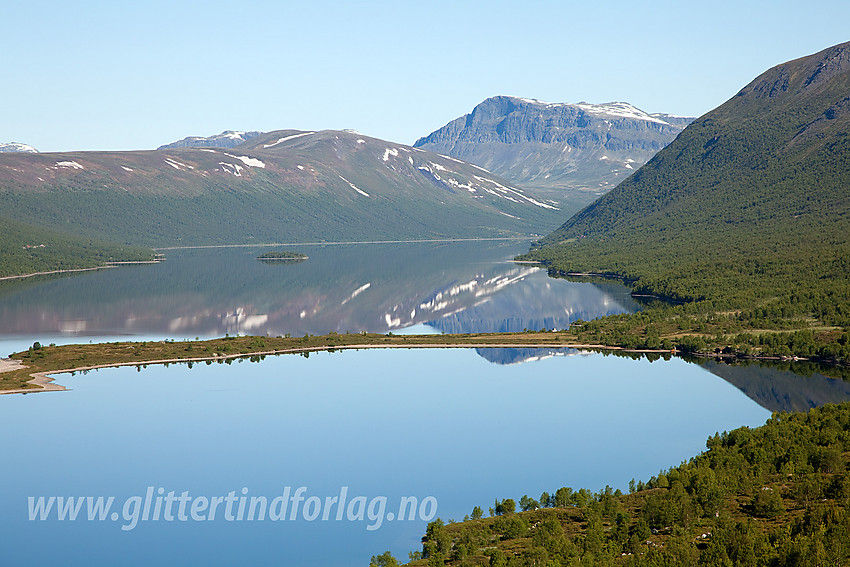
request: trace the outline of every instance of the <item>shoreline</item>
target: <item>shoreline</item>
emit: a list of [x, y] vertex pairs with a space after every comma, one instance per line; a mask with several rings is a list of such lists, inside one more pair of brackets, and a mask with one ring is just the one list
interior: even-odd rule
[[4, 276], [0, 277], [0, 281], [4, 281], [46, 275], [52, 275], [68, 273], [77, 273], [103, 270], [125, 265], [133, 265], [154, 264], [159, 263], [163, 260], [141, 260], [139, 261], [123, 261], [109, 262], [103, 265], [87, 268], [63, 269], [9, 276]]
[[[125, 361], [30, 373], [33, 378], [26, 383], [41, 387], [6, 390], [0, 390], [0, 395], [23, 394], [53, 391], [68, 391], [66, 387], [55, 383], [54, 375], [101, 369], [159, 364], [173, 364], [228, 360], [258, 356], [267, 356], [341, 350], [417, 348], [426, 349], [457, 348], [548, 348], [586, 350], [615, 350], [640, 354], [657, 353], [674, 354], [667, 350], [636, 349], [588, 344], [536, 343], [456, 343], [382, 344], [366, 344], [328, 345], [256, 351], [252, 352], [196, 357], [182, 357], [136, 361]], [[15, 359], [0, 359], [0, 373], [28, 368], [30, 367]], [[3, 368], [4, 363], [13, 367]]]
[[268, 243], [206, 245], [157, 247], [151, 248], [155, 251], [174, 250], [205, 249], [234, 248], [276, 247], [283, 246], [311, 246], [334, 245], [404, 244], [411, 243], [445, 243], [491, 241], [528, 241], [533, 240], [535, 236], [516, 236], [514, 237], [493, 237], [471, 238], [425, 239], [395, 240], [369, 241], [346, 241], [312, 242]]
[[[134, 366], [138, 367], [156, 364], [177, 364], [214, 361], [214, 362], [260, 356], [268, 356], [342, 350], [375, 349], [422, 349], [463, 348], [467, 349], [488, 348], [542, 348], [583, 350], [596, 352], [609, 351], [637, 354], [655, 354], [681, 357], [685, 355], [708, 359], [742, 359], [731, 354], [711, 353], [686, 353], [676, 350], [654, 349], [640, 349], [598, 344], [578, 343], [567, 343], [547, 341], [521, 342], [466, 342], [461, 339], [453, 342], [393, 343], [386, 344], [360, 343], [295, 347], [279, 349], [269, 349], [229, 354], [215, 353], [209, 356], [160, 358], [134, 361], [120, 361], [52, 370], [34, 372], [26, 383], [37, 387], [0, 390], [0, 395], [23, 394], [56, 391], [68, 391], [66, 387], [55, 382], [55, 375], [102, 369]], [[16, 359], [0, 359], [0, 373], [30, 368], [31, 367]], [[792, 362], [810, 360], [799, 357], [753, 356], [743, 360], [787, 361]], [[408, 339], [414, 337], [426, 338], [431, 335], [398, 335]]]

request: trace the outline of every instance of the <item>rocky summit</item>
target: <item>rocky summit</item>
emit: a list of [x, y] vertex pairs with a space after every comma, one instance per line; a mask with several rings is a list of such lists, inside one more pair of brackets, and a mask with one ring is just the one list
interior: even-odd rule
[[31, 146], [30, 145], [18, 142], [11, 142], [7, 143], [0, 143], [0, 153], [38, 153], [38, 150]]
[[587, 202], [611, 189], [673, 140], [693, 118], [666, 114], [649, 114], [627, 103], [587, 104], [548, 103], [533, 99], [497, 95], [476, 106], [471, 113], [456, 119], [429, 135], [419, 139], [414, 146], [457, 158], [483, 167], [522, 187], [542, 191], [556, 198], [570, 197]]
[[231, 148], [241, 144], [246, 141], [263, 133], [256, 131], [247, 132], [243, 131], [226, 130], [220, 134], [206, 137], [190, 136], [174, 142], [160, 146], [158, 149], [191, 148], [213, 147], [214, 148]]

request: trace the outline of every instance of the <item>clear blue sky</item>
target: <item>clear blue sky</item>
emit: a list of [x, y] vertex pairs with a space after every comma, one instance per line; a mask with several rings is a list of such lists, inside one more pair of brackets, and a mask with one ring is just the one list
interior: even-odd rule
[[488, 96], [508, 94], [558, 102], [625, 100], [649, 112], [700, 115], [718, 106], [768, 67], [850, 40], [850, 4], [847, 0], [693, 1], [455, 1], [379, 2], [280, 1], [60, 2], [0, 0], [0, 32], [3, 36], [0, 141], [25, 141], [42, 151], [148, 149], [190, 135], [210, 135], [226, 129], [252, 130], [350, 128], [381, 138], [408, 144], [468, 111]]

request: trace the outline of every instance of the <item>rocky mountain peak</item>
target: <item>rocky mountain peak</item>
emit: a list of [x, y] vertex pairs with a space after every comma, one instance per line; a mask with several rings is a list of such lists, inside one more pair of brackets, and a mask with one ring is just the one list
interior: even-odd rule
[[669, 143], [693, 119], [666, 114], [650, 114], [627, 102], [591, 103], [552, 103], [535, 99], [510, 96], [495, 96], [482, 101], [468, 114], [456, 119], [429, 135], [419, 139], [414, 146], [457, 158], [481, 166], [521, 186], [541, 191], [554, 198], [573, 197], [586, 202], [612, 188]]
[[8, 143], [0, 143], [0, 152], [7, 153], [38, 153], [38, 150], [33, 147], [29, 145], [18, 142], [10, 142]]
[[174, 142], [161, 146], [156, 149], [169, 149], [191, 147], [200, 147], [231, 148], [241, 144], [250, 139], [262, 134], [262, 132], [256, 131], [247, 132], [243, 131], [227, 130], [219, 134], [207, 137], [190, 136]]

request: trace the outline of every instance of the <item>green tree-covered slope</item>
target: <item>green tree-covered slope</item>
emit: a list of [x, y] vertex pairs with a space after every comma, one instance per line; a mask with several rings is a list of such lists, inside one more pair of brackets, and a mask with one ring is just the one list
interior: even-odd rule
[[[850, 83], [850, 42], [769, 69], [720, 107], [693, 122], [674, 141], [622, 184], [568, 220], [529, 254], [560, 272], [590, 272], [621, 276], [635, 285], [636, 291], [699, 304], [677, 310], [673, 315], [724, 313], [734, 324], [707, 320], [709, 332], [726, 333], [754, 328], [783, 329], [809, 320], [814, 331], [832, 332], [825, 340], [835, 340], [850, 323]], [[695, 330], [687, 325], [675, 332]]]
[[850, 404], [830, 405], [804, 413], [776, 414], [763, 427], [752, 429], [744, 427], [708, 438], [706, 452], [645, 482], [632, 483], [629, 495], [607, 488], [596, 493], [564, 487], [533, 497], [497, 499], [489, 513], [477, 505], [462, 523], [445, 524], [441, 519], [429, 524], [421, 550], [411, 553], [412, 565], [519, 567], [544, 566], [789, 566], [846, 565], [850, 560], [850, 478], [847, 468], [850, 445]]
[[0, 224], [0, 277], [12, 276], [49, 271], [87, 268], [104, 265], [110, 262], [125, 261], [147, 261], [153, 259], [153, 252], [147, 249], [123, 245], [113, 244], [33, 226], [12, 219], [4, 218]]

